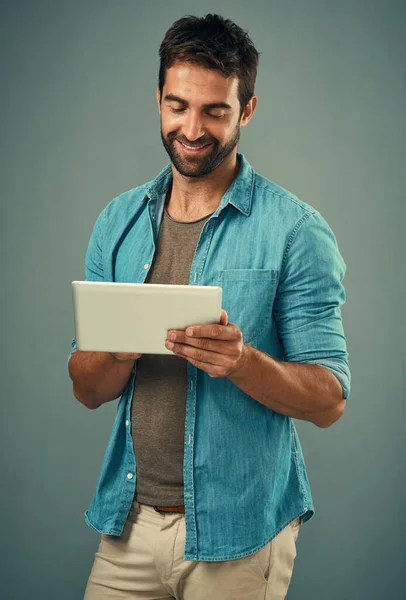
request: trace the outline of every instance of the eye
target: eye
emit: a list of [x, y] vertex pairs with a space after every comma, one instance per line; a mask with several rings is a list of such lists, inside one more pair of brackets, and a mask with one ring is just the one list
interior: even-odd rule
[[[172, 107], [170, 107], [170, 109], [173, 113], [178, 114], [180, 114], [184, 112], [185, 110], [184, 108], [180, 108], [176, 109]], [[220, 119], [224, 117], [224, 113], [223, 115], [214, 115], [210, 113], [205, 113], [211, 118], [216, 119]]]

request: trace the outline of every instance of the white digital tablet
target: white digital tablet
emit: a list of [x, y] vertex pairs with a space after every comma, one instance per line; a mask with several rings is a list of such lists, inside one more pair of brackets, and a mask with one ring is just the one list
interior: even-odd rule
[[103, 282], [73, 281], [72, 286], [75, 333], [77, 349], [87, 351], [124, 352], [148, 354], [174, 354], [165, 347], [168, 329], [184, 330], [188, 326], [220, 322], [222, 298], [222, 288], [216, 286], [170, 285]]

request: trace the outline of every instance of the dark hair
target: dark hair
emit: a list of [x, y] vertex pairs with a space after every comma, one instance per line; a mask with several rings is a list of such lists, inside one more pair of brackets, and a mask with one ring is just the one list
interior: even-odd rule
[[200, 65], [206, 68], [220, 71], [224, 77], [238, 76], [238, 96], [241, 110], [240, 118], [245, 107], [254, 94], [259, 54], [247, 33], [229, 19], [225, 19], [219, 15], [213, 14], [208, 14], [201, 18], [190, 15], [185, 16], [176, 21], [166, 33], [159, 49], [160, 62], [159, 75], [159, 87], [161, 98], [165, 81], [166, 70], [178, 62], [185, 62]]

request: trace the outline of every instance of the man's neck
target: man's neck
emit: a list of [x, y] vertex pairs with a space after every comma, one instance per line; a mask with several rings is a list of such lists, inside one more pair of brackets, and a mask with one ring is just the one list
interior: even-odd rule
[[225, 160], [213, 173], [200, 179], [187, 178], [182, 176], [172, 167], [172, 173], [173, 177], [172, 182], [168, 190], [166, 201], [166, 207], [169, 214], [172, 218], [178, 221], [191, 221], [199, 219], [214, 212], [220, 203], [224, 194], [236, 177], [239, 171], [239, 164], [235, 156], [234, 162], [230, 164], [224, 164]]

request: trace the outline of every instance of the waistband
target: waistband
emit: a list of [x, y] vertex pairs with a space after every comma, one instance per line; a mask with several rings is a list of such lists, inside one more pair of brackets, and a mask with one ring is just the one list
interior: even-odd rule
[[181, 513], [185, 514], [185, 509], [183, 505], [178, 505], [180, 506], [153, 506], [154, 510], [157, 512], [174, 512]]

